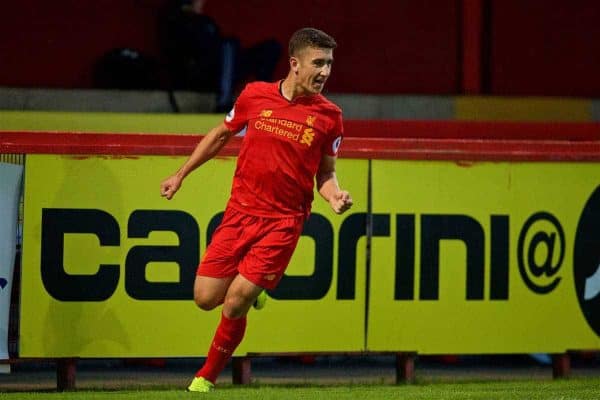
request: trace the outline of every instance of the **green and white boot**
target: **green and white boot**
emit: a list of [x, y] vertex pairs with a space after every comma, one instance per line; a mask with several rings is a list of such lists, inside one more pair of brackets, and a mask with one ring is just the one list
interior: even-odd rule
[[201, 392], [206, 393], [214, 390], [214, 384], [208, 380], [202, 377], [195, 377], [189, 386], [188, 385], [187, 391], [192, 392]]
[[253, 308], [257, 310], [260, 310], [265, 307], [267, 300], [268, 296], [265, 290], [263, 290], [258, 296], [253, 304]]

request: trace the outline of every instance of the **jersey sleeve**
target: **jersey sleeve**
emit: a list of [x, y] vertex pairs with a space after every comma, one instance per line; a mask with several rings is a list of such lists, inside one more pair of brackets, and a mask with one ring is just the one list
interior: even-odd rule
[[343, 127], [342, 116], [339, 112], [334, 118], [334, 120], [332, 128], [329, 132], [327, 138], [324, 142], [323, 146], [323, 153], [332, 156], [337, 156], [338, 151], [340, 146], [343, 139]]
[[233, 107], [226, 116], [224, 122], [225, 126], [232, 132], [236, 133], [243, 129], [247, 125], [248, 121], [248, 114], [249, 92], [248, 86], [247, 85], [240, 94], [237, 99]]

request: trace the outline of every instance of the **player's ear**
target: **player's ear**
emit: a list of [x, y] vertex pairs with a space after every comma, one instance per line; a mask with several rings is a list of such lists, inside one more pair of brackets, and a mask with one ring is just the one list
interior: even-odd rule
[[291, 56], [293, 57], [290, 57], [290, 68], [296, 75], [298, 72], [299, 64], [299, 60], [295, 57]]

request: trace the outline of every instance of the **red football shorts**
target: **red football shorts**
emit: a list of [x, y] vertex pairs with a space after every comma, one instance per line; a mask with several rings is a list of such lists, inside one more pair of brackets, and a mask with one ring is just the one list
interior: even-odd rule
[[282, 277], [294, 251], [302, 231], [305, 218], [301, 216], [281, 218], [269, 218], [249, 215], [229, 207], [225, 212], [221, 223], [214, 233], [211, 241], [197, 269], [197, 275], [219, 278], [234, 276], [240, 274], [253, 283], [266, 289], [274, 289]]

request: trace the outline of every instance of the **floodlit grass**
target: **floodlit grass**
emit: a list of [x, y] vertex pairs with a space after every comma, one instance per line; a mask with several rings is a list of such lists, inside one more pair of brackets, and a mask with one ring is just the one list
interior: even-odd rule
[[396, 386], [388, 385], [302, 386], [279, 385], [275, 386], [224, 386], [209, 394], [187, 393], [180, 390], [104, 391], [80, 391], [60, 393], [52, 392], [38, 392], [2, 393], [0, 387], [0, 399], [5, 400], [59, 399], [96, 400], [108, 399], [127, 400], [158, 400], [202, 398], [219, 399], [267, 400], [274, 399], [292, 400], [299, 399], [353, 399], [367, 400], [384, 399], [422, 400], [518, 400], [580, 400], [600, 398], [600, 378], [548, 381], [521, 381], [403, 385]]

